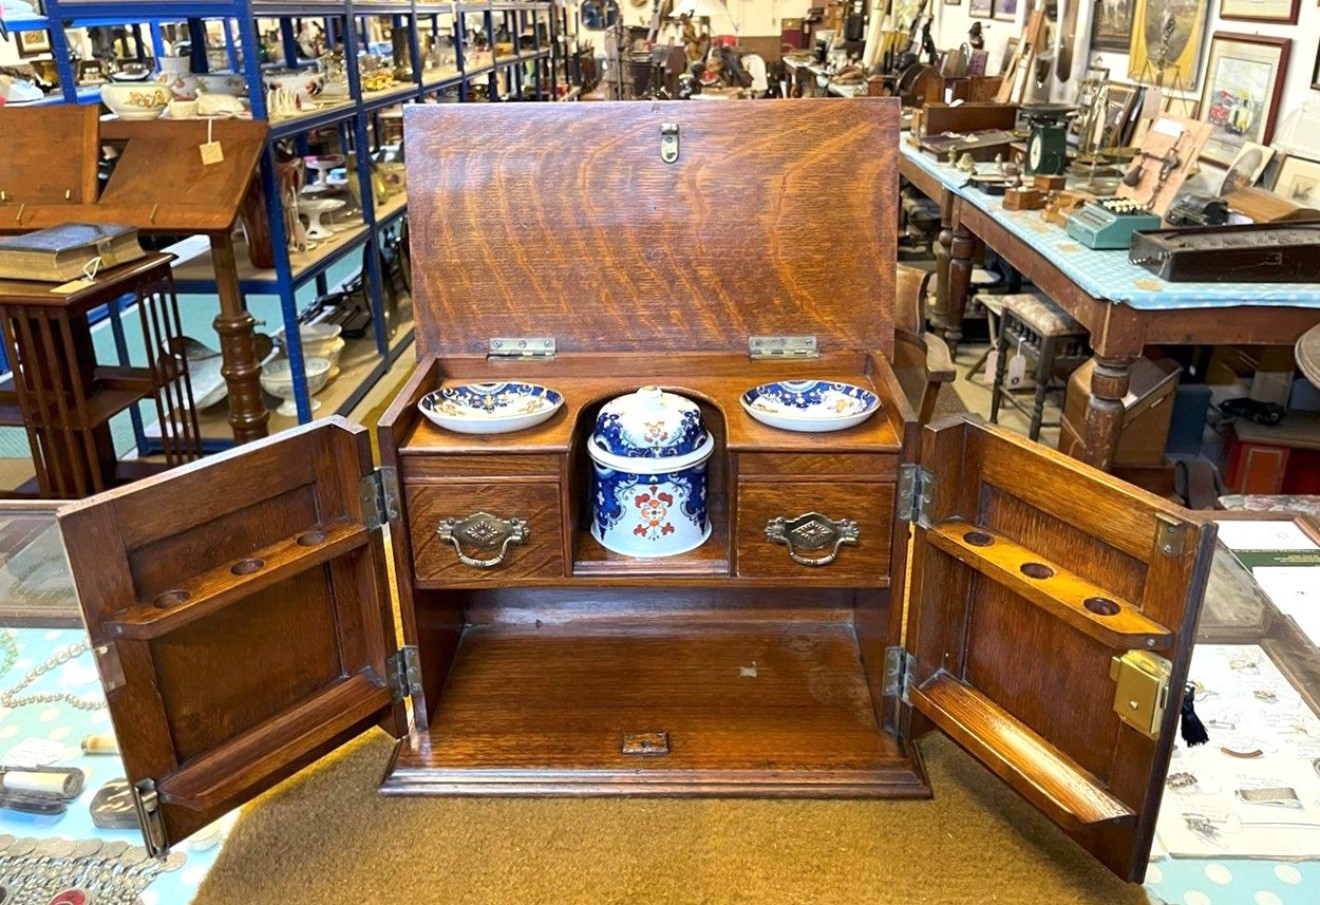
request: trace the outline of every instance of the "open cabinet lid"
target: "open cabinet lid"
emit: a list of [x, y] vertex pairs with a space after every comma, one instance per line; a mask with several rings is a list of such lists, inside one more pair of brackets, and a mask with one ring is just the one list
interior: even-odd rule
[[405, 706], [386, 676], [396, 644], [380, 526], [379, 499], [366, 429], [334, 417], [75, 504], [58, 515], [68, 558], [130, 784], [137, 794], [148, 849], [157, 854], [378, 722], [399, 736], [406, 731]]
[[911, 706], [909, 731], [913, 736], [933, 726], [951, 737], [1113, 871], [1131, 882], [1144, 877], [1175, 735], [1200, 606], [1211, 564], [1216, 528], [1179, 507], [1007, 431], [962, 417], [925, 428], [919, 484], [905, 646], [909, 652], [905, 699]]
[[816, 335], [821, 351], [860, 350], [892, 355], [897, 216], [899, 101], [891, 97], [820, 102], [411, 105], [404, 110], [418, 355], [486, 354], [491, 339], [550, 337], [560, 352], [747, 352], [750, 337]]

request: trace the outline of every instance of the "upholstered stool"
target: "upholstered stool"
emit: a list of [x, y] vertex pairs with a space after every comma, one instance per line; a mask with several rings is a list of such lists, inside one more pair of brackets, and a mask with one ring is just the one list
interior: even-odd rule
[[[1046, 396], [1051, 390], [1062, 391], [1066, 388], [1066, 376], [1090, 358], [1088, 331], [1061, 308], [1044, 296], [1032, 294], [1000, 295], [1003, 309], [997, 346], [998, 354], [991, 402], [990, 421], [997, 424], [1000, 404], [1006, 402], [1031, 418], [1029, 436], [1033, 441], [1039, 439]], [[1025, 358], [1035, 362], [1036, 385], [1033, 403], [1030, 410], [1003, 389], [1007, 360], [1019, 349]], [[1051, 385], [1057, 372], [1062, 372], [1065, 379]]]
[[999, 324], [1003, 314], [1005, 301], [1009, 296], [985, 293], [977, 297], [978, 301], [986, 311], [989, 344], [986, 349], [976, 361], [968, 368], [965, 375], [968, 380], [972, 380], [974, 376], [985, 364], [992, 350], [997, 347], [999, 334]]

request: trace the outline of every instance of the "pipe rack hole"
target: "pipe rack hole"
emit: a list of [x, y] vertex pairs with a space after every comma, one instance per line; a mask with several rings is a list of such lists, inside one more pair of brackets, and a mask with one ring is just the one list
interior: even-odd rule
[[994, 541], [993, 537], [985, 532], [977, 531], [970, 531], [963, 535], [963, 540], [970, 545], [980, 547], [987, 547], [992, 545]]
[[1049, 578], [1055, 574], [1053, 569], [1043, 563], [1030, 562], [1023, 564], [1020, 568], [1021, 572], [1031, 578], [1041, 580]]
[[1103, 597], [1091, 597], [1084, 600], [1083, 605], [1089, 611], [1100, 616], [1113, 616], [1118, 614], [1120, 610], [1119, 604], [1115, 601], [1111, 599]]
[[154, 606], [164, 609], [176, 606], [188, 600], [191, 596], [189, 591], [181, 589], [174, 589], [159, 594], [153, 601]]
[[231, 573], [236, 576], [241, 576], [253, 573], [264, 567], [264, 561], [259, 559], [246, 559], [237, 563], [231, 567]]
[[324, 530], [316, 529], [300, 535], [295, 541], [299, 546], [310, 547], [320, 545], [326, 541], [328, 535]]

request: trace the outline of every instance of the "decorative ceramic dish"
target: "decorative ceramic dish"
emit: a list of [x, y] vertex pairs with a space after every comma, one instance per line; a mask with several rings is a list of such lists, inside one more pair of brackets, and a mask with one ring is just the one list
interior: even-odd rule
[[513, 432], [531, 427], [548, 420], [563, 404], [563, 397], [558, 392], [536, 384], [511, 382], [468, 384], [442, 388], [426, 395], [419, 401], [418, 406], [423, 415], [439, 426], [455, 432], [471, 434], [489, 434]]
[[862, 423], [879, 409], [879, 400], [875, 394], [861, 387], [841, 382], [812, 380], [767, 383], [747, 391], [741, 397], [742, 405], [753, 418], [772, 427], [799, 432], [826, 432], [846, 429]]

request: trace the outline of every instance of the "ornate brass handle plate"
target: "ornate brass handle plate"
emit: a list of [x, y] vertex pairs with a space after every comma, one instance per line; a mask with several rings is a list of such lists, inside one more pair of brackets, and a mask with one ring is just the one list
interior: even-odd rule
[[[856, 521], [848, 519], [836, 521], [816, 512], [810, 512], [791, 519], [780, 517], [772, 518], [766, 523], [765, 533], [770, 542], [787, 546], [790, 559], [794, 562], [807, 567], [824, 567], [835, 561], [842, 545], [858, 545], [859, 531]], [[799, 551], [815, 552], [828, 549], [825, 555], [812, 558], [802, 555]]]
[[[489, 569], [502, 565], [510, 547], [520, 545], [530, 539], [530, 533], [525, 520], [517, 518], [503, 519], [485, 512], [480, 511], [463, 518], [447, 518], [441, 521], [437, 529], [437, 534], [443, 542], [452, 544], [461, 563], [472, 568]], [[493, 558], [479, 560], [464, 553], [464, 546], [481, 551], [499, 550]]]

